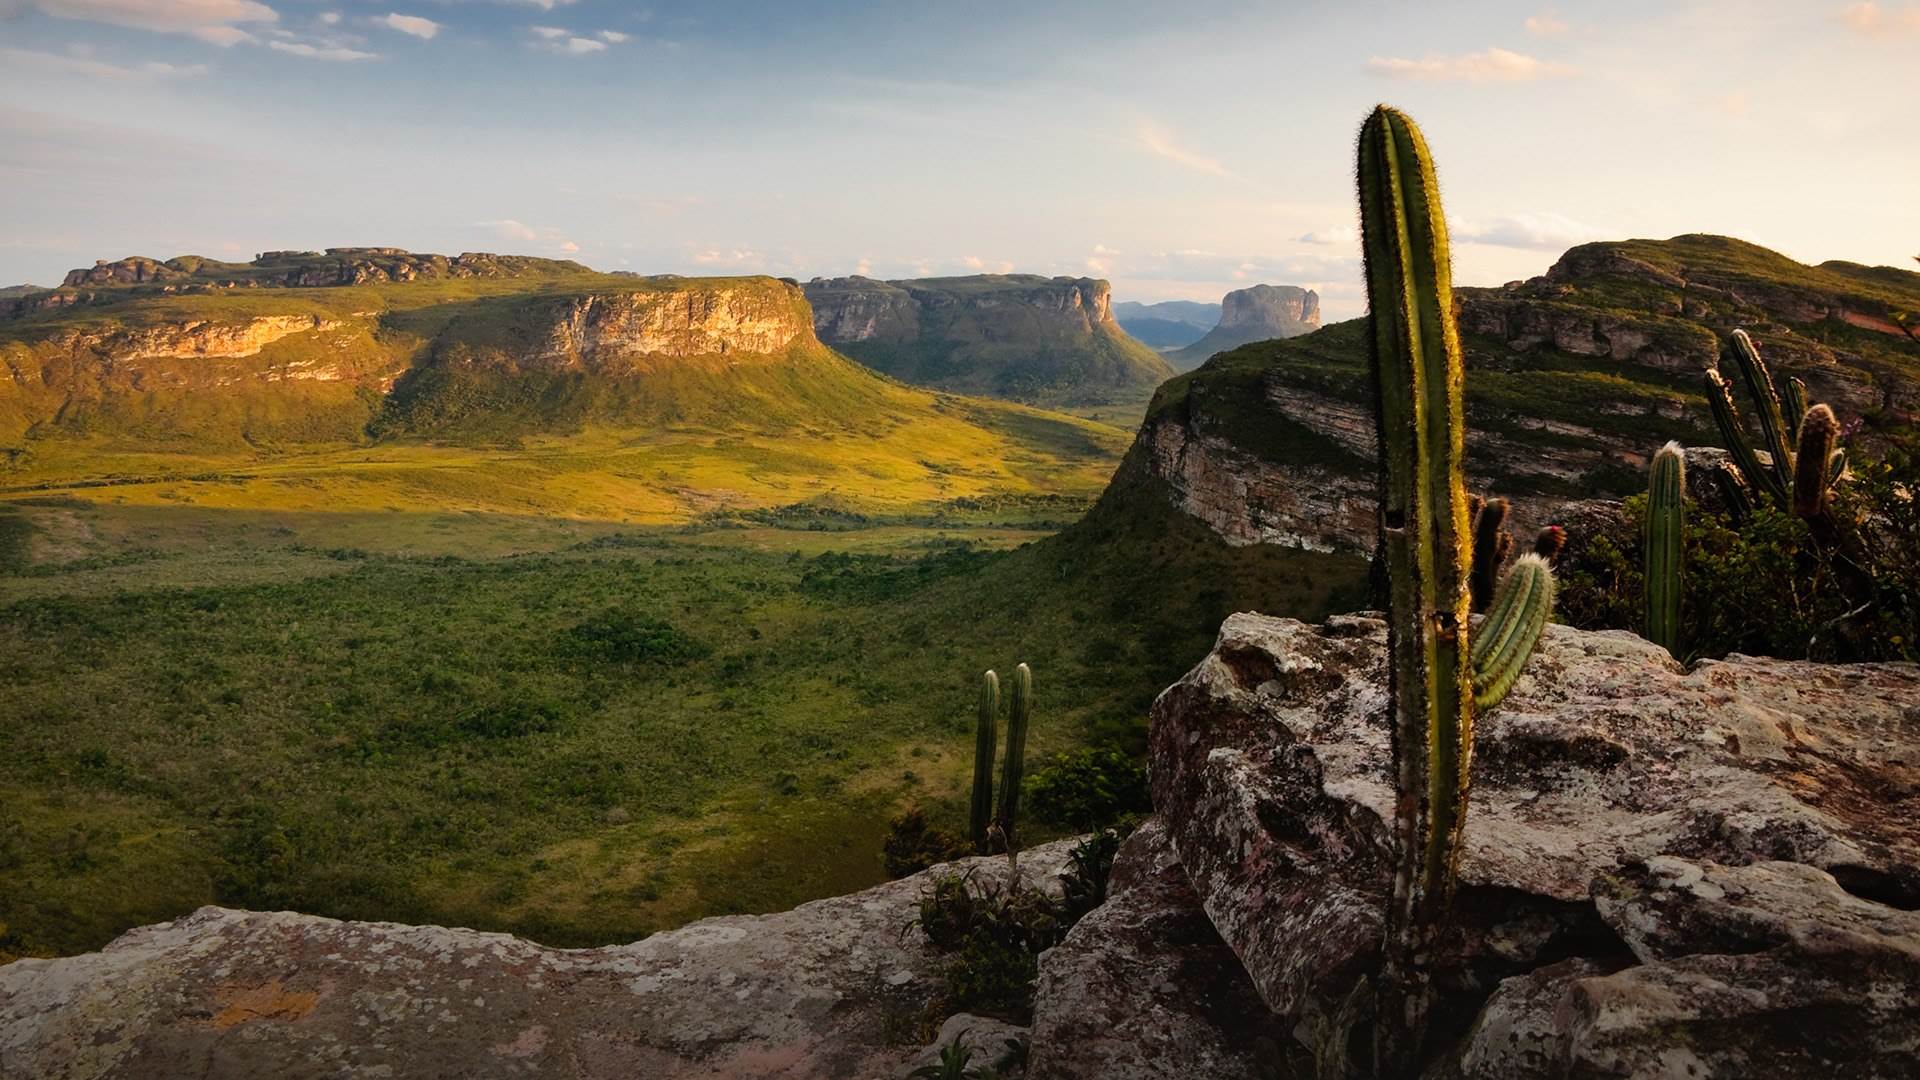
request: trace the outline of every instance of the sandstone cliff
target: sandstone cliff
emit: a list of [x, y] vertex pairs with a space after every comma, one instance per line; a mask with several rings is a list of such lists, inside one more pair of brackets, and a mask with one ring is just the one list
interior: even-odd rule
[[1295, 337], [1312, 332], [1320, 327], [1319, 297], [1316, 292], [1292, 286], [1261, 285], [1227, 293], [1223, 299], [1220, 319], [1216, 326], [1197, 341], [1168, 355], [1170, 360], [1179, 370], [1188, 370], [1204, 362], [1215, 354], [1253, 342]]
[[[1719, 442], [1699, 387], [1726, 334], [1739, 326], [1752, 331], [1775, 370], [1805, 379], [1813, 399], [1828, 401], [1868, 447], [1880, 428], [1912, 423], [1920, 416], [1920, 346], [1910, 313], [1920, 310], [1920, 273], [1830, 263], [1811, 268], [1751, 245], [1718, 237], [1585, 245], [1568, 252], [1545, 277], [1496, 289], [1458, 289], [1460, 326], [1468, 355], [1468, 469], [1472, 488], [1514, 499], [1518, 527], [1537, 528], [1567, 499], [1625, 495], [1641, 488], [1647, 455], [1670, 438], [1693, 446]], [[1363, 319], [1301, 337], [1255, 344], [1225, 353], [1161, 388], [1121, 473], [1129, 483], [1150, 488], [1232, 544], [1277, 543], [1305, 549], [1367, 551], [1373, 543], [1374, 453]]]
[[[619, 419], [622, 410], [665, 393], [661, 380], [726, 379], [746, 367], [813, 365], [834, 376], [850, 370], [818, 344], [804, 298], [796, 286], [766, 278], [710, 279], [612, 277], [515, 257], [412, 255], [390, 249], [333, 249], [324, 256], [271, 252], [244, 267], [257, 275], [244, 284], [205, 286], [216, 273], [205, 259], [121, 260], [68, 276], [99, 288], [100, 297], [39, 310], [0, 324], [0, 443], [59, 436], [124, 436], [170, 444], [201, 442], [316, 443], [365, 441], [370, 426], [388, 434], [444, 429], [453, 413], [486, 407], [487, 399], [447, 403], [446, 395], [484, 376], [488, 394], [521, 405], [505, 426], [572, 428], [592, 417]], [[549, 417], [539, 398], [562, 376], [574, 379], [573, 405], [590, 395], [596, 403]], [[433, 280], [474, 278], [461, 295], [443, 293]]]
[[1113, 319], [1109, 285], [1098, 279], [982, 274], [974, 277], [881, 281], [860, 277], [812, 280], [804, 288], [814, 313], [815, 331], [823, 342], [884, 373], [904, 381], [957, 392], [989, 395], [1036, 403], [1081, 404], [1141, 399], [1173, 372], [1156, 353], [1128, 337]]

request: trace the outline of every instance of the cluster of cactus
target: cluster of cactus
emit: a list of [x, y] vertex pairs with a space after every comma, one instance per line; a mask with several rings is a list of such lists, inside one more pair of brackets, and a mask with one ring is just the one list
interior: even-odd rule
[[[1375, 1072], [1381, 1076], [1409, 1074], [1421, 1049], [1432, 995], [1427, 963], [1454, 891], [1466, 812], [1474, 710], [1500, 701], [1530, 655], [1551, 610], [1553, 583], [1547, 557], [1526, 555], [1495, 585], [1500, 563], [1514, 545], [1504, 530], [1506, 503], [1484, 504], [1473, 522], [1464, 481], [1464, 359], [1453, 314], [1448, 239], [1433, 163], [1423, 136], [1408, 116], [1382, 105], [1360, 131], [1357, 177], [1371, 321], [1371, 359], [1381, 457], [1379, 517], [1389, 608], [1389, 708], [1397, 798], [1394, 826], [1395, 866], [1375, 1009]], [[1491, 611], [1470, 639], [1471, 599], [1476, 581]], [[1476, 577], [1474, 533], [1485, 537], [1487, 556]], [[1551, 529], [1538, 544], [1556, 554], [1565, 534]]]
[[1735, 519], [1743, 518], [1762, 497], [1781, 510], [1812, 521], [1827, 516], [1832, 488], [1846, 470], [1846, 454], [1838, 448], [1839, 424], [1831, 408], [1824, 404], [1808, 405], [1805, 383], [1790, 377], [1783, 397], [1751, 337], [1743, 329], [1735, 331], [1728, 351], [1751, 398], [1769, 459], [1763, 462], [1735, 405], [1731, 381], [1715, 366], [1706, 372], [1708, 402], [1732, 462], [1723, 464], [1716, 480]]
[[996, 672], [988, 669], [981, 678], [976, 727], [976, 747], [970, 817], [970, 837], [977, 853], [1006, 852], [1011, 860], [1017, 859], [1017, 816], [1032, 698], [1032, 675], [1028, 664], [1018, 664], [1012, 682], [998, 808], [994, 804], [994, 773], [996, 753], [999, 682]]

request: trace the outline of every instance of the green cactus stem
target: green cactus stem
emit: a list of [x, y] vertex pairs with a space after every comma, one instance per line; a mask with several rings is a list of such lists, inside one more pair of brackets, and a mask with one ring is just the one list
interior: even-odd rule
[[1718, 489], [1729, 514], [1736, 526], [1744, 522], [1752, 515], [1754, 508], [1751, 490], [1739, 471], [1731, 462], [1721, 461], [1713, 475]]
[[1504, 528], [1510, 512], [1509, 499], [1496, 498], [1484, 502], [1478, 513], [1472, 517], [1473, 541], [1472, 568], [1469, 581], [1472, 610], [1484, 611], [1492, 601], [1502, 566], [1511, 550], [1514, 537]]
[[1674, 658], [1680, 658], [1680, 622], [1685, 519], [1685, 455], [1678, 444], [1670, 442], [1655, 454], [1651, 465], [1644, 537], [1646, 621], [1646, 638], [1666, 649]]
[[1770, 466], [1761, 462], [1743, 426], [1733, 400], [1731, 383], [1715, 368], [1706, 371], [1707, 396], [1714, 418], [1733, 463], [1750, 489], [1771, 499], [1776, 505], [1785, 506], [1788, 496], [1782, 479]]
[[1365, 122], [1359, 137], [1357, 179], [1371, 320], [1371, 358], [1381, 459], [1379, 519], [1389, 586], [1390, 719], [1397, 794], [1394, 828], [1395, 866], [1376, 1007], [1375, 1067], [1380, 1076], [1408, 1074], [1421, 1049], [1432, 995], [1427, 956], [1452, 897], [1466, 812], [1474, 696], [1466, 639], [1471, 555], [1467, 498], [1462, 470], [1464, 361], [1453, 312], [1448, 235], [1432, 158], [1419, 128], [1405, 114], [1381, 105]]
[[1016, 667], [1013, 677], [1006, 741], [1005, 758], [996, 823], [1002, 831], [1007, 849], [1010, 854], [1017, 850], [1016, 824], [1032, 698], [1032, 677], [1028, 664], [1022, 663]]
[[1785, 416], [1789, 425], [1789, 437], [1797, 446], [1804, 418], [1808, 408], [1807, 388], [1804, 382], [1796, 377], [1789, 377], [1784, 395]]
[[976, 731], [976, 745], [970, 817], [970, 836], [976, 851], [983, 854], [989, 852], [989, 837], [993, 807], [993, 774], [996, 744], [996, 716], [999, 692], [997, 674], [991, 668], [982, 675], [979, 692]]
[[1793, 482], [1793, 512], [1801, 518], [1812, 519], [1826, 514], [1833, 475], [1831, 469], [1837, 449], [1839, 430], [1838, 421], [1830, 407], [1825, 404], [1817, 404], [1807, 410], [1800, 426], [1799, 443], [1794, 457], [1795, 467]]
[[1491, 611], [1473, 634], [1471, 653], [1476, 708], [1491, 708], [1503, 701], [1533, 653], [1552, 612], [1556, 583], [1548, 560], [1538, 553], [1520, 556], [1502, 580]]
[[1793, 443], [1783, 412], [1781, 400], [1770, 372], [1750, 336], [1743, 330], [1734, 330], [1731, 351], [1737, 368], [1755, 404], [1755, 410], [1771, 461], [1772, 470], [1783, 493], [1792, 479]]

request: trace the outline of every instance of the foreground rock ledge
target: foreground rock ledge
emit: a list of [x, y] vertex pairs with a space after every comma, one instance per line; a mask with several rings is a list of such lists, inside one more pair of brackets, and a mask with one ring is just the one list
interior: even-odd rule
[[[1441, 946], [1435, 1076], [1920, 1076], [1920, 779], [1920, 668], [1910, 664], [1826, 665], [1736, 657], [1687, 669], [1634, 635], [1552, 628], [1508, 701], [1479, 720], [1455, 934]], [[1193, 893], [1266, 1002], [1314, 1054], [1322, 1076], [1346, 1075], [1365, 1040], [1389, 869], [1391, 794], [1384, 686], [1385, 625], [1374, 618], [1335, 618], [1323, 626], [1242, 614], [1227, 620], [1212, 654], [1155, 702], [1151, 745], [1153, 798]]]
[[[982, 874], [1004, 874], [1005, 860], [981, 858], [773, 915], [714, 917], [628, 945], [584, 950], [552, 949], [499, 933], [205, 908], [177, 921], [132, 930], [99, 952], [54, 960], [21, 960], [0, 968], [0, 1077], [60, 1078], [529, 1077], [599, 1078], [888, 1077], [918, 1055], [924, 1010], [937, 993], [937, 959], [909, 927], [928, 875], [978, 864]], [[1031, 880], [1057, 876], [1070, 840], [1023, 852], [1022, 872]]]

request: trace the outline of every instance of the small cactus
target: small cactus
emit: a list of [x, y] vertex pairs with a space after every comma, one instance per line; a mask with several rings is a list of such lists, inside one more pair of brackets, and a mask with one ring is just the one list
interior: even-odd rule
[[1558, 525], [1547, 525], [1536, 537], [1533, 553], [1547, 560], [1550, 565], [1557, 565], [1565, 549], [1568, 537], [1565, 529]]
[[977, 853], [988, 853], [993, 804], [992, 796], [996, 743], [996, 715], [998, 704], [998, 677], [990, 668], [983, 674], [980, 684], [976, 729], [976, 752], [974, 768], [970, 820], [970, 837]]
[[1728, 512], [1737, 527], [1753, 514], [1754, 507], [1751, 490], [1737, 468], [1731, 462], [1721, 461], [1713, 475]]
[[1803, 519], [1811, 519], [1826, 514], [1832, 479], [1831, 466], [1838, 451], [1836, 447], [1839, 430], [1838, 422], [1830, 407], [1824, 404], [1818, 404], [1807, 410], [1800, 426], [1797, 449], [1794, 457], [1793, 512]]
[[1502, 580], [1492, 608], [1473, 635], [1471, 653], [1476, 708], [1493, 708], [1503, 700], [1532, 654], [1550, 616], [1554, 602], [1555, 580], [1547, 558], [1534, 552], [1520, 557]]
[[1014, 671], [1006, 739], [1006, 754], [999, 798], [999, 811], [995, 822], [1003, 833], [1005, 845], [1010, 855], [1017, 850], [1016, 820], [1024, 765], [1024, 755], [1031, 709], [1032, 687], [1031, 671], [1027, 664], [1021, 662]]
[[1678, 658], [1680, 654], [1680, 619], [1685, 517], [1685, 457], [1680, 445], [1671, 442], [1656, 453], [1651, 465], [1644, 538], [1646, 619], [1646, 637]]
[[1501, 570], [1513, 546], [1513, 535], [1504, 528], [1510, 512], [1510, 501], [1502, 497], [1484, 501], [1472, 519], [1473, 539], [1473, 561], [1469, 581], [1472, 610], [1484, 612], [1492, 601]]

